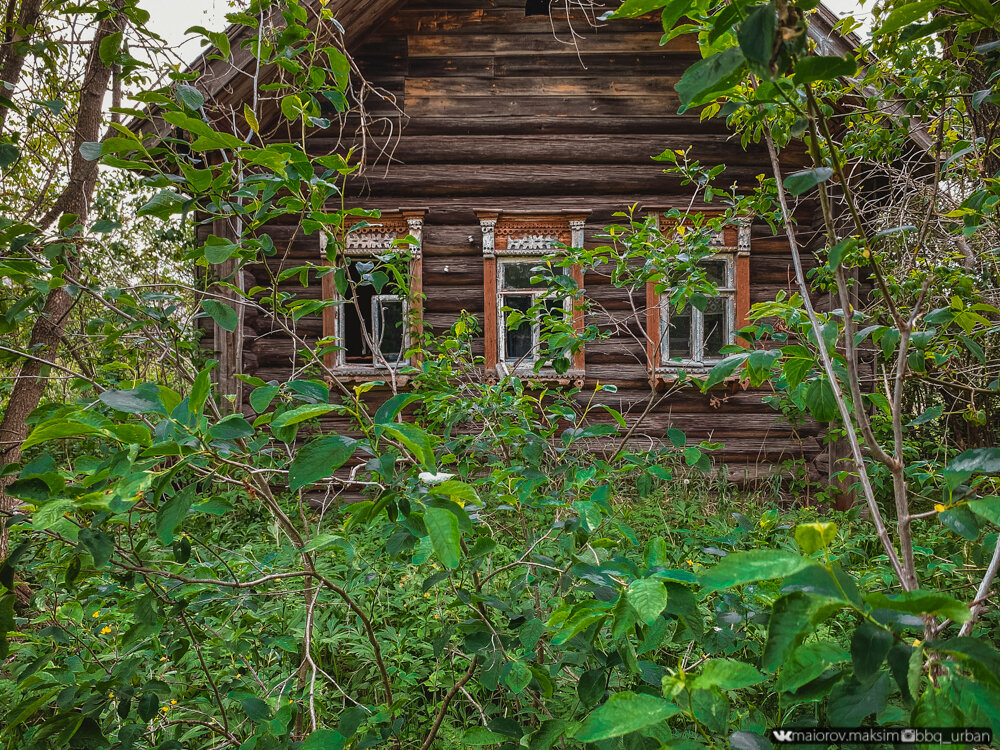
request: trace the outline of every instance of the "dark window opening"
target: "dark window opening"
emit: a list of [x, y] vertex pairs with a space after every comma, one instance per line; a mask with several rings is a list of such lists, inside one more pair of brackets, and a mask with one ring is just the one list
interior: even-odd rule
[[[341, 317], [342, 325], [341, 344], [344, 364], [353, 365], [391, 364], [402, 361], [405, 348], [405, 302], [399, 295], [391, 293], [397, 290], [385, 281], [386, 275], [378, 270], [371, 261], [355, 261], [350, 263], [349, 271], [351, 283], [345, 295]], [[370, 342], [381, 356], [374, 356]]]
[[525, 9], [525, 16], [540, 15], [549, 15], [549, 10], [550, 0], [526, 0]]

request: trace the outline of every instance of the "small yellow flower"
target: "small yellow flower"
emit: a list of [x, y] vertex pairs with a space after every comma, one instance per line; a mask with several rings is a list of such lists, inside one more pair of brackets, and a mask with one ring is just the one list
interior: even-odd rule
[[109, 697], [110, 699], [114, 699], [115, 697], [115, 695], [113, 691], [110, 691], [109, 693]]
[[242, 676], [241, 672], [236, 674], [236, 679], [240, 679]]
[[98, 611], [95, 611], [92, 615], [93, 618], [98, 618], [100, 615], [99, 609]]
[[862, 254], [865, 259], [867, 259], [871, 257], [871, 253], [869, 249], [865, 248], [867, 249], [864, 249]]
[[437, 615], [433, 615], [434, 619], [439, 619], [439, 616]]
[[160, 710], [165, 714], [168, 712], [170, 707], [168, 706], [162, 706]]
[[934, 505], [934, 510], [939, 513], [940, 513], [946, 510], [945, 506], [939, 503]]
[[104, 626], [100, 632], [101, 635], [106, 635], [112, 632], [112, 628], [109, 626]]
[[430, 594], [428, 593], [424, 593], [424, 598], [429, 598], [430, 596]]
[[172, 700], [170, 701], [171, 705], [175, 705], [177, 704], [177, 700]]
[[687, 561], [686, 561], [688, 565], [694, 566], [695, 562], [691, 559], [687, 559]]
[[922, 642], [918, 639], [914, 639], [912, 643], [912, 646], [916, 648], [920, 646]]
[[159, 661], [162, 662], [163, 662], [167, 661], [167, 657], [163, 656], [164, 657], [161, 657]]

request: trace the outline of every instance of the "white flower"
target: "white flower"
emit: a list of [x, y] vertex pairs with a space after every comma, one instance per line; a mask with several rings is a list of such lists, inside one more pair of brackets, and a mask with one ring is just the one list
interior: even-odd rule
[[439, 484], [452, 478], [456, 475], [443, 472], [434, 473], [428, 472], [421, 472], [418, 476], [419, 480], [427, 484]]

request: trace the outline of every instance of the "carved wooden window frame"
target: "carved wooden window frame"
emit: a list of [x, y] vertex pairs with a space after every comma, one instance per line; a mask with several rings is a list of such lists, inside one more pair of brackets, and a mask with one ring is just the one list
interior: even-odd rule
[[[499, 299], [501, 292], [501, 266], [505, 260], [538, 261], [563, 253], [563, 247], [583, 247], [585, 221], [590, 212], [572, 211], [549, 213], [481, 210], [477, 212], [483, 235], [482, 243], [484, 263], [484, 328], [486, 369], [488, 373], [504, 374], [511, 368], [502, 358], [503, 319]], [[525, 361], [513, 369], [514, 373], [539, 378], [581, 381], [585, 374], [585, 357], [582, 346], [573, 356], [571, 367], [566, 373], [558, 374], [551, 367], [534, 371], [534, 360]], [[584, 311], [582, 305], [571, 300], [567, 310], [571, 315], [574, 330], [581, 335], [585, 327]], [[584, 289], [583, 270], [574, 264], [565, 270], [580, 290]]]
[[[750, 305], [750, 262], [752, 218], [743, 216], [732, 219], [711, 242], [715, 252], [704, 260], [725, 259], [731, 286], [719, 288], [733, 299], [729, 343], [735, 343], [738, 339], [734, 332], [747, 325]], [[682, 370], [690, 374], [707, 373], [724, 357], [672, 361], [665, 355], [666, 339], [666, 321], [669, 314], [669, 295], [656, 293], [655, 282], [646, 282], [646, 319], [647, 357], [651, 378], [655, 380], [671, 380]], [[666, 209], [648, 208], [649, 217], [657, 217], [659, 231], [667, 233], [677, 222], [662, 215]], [[721, 212], [705, 211], [701, 213], [708, 218], [720, 217]]]
[[[384, 211], [379, 219], [369, 221], [370, 225], [349, 231], [342, 253], [351, 259], [376, 258], [389, 253], [407, 253], [409, 257], [409, 296], [376, 294], [373, 299], [395, 297], [403, 301], [403, 321], [409, 321], [403, 332], [403, 351], [410, 349], [413, 341], [420, 333], [422, 325], [422, 241], [426, 209], [402, 209], [392, 212]], [[372, 364], [348, 363], [344, 361], [345, 350], [340, 348], [324, 355], [324, 365], [336, 374], [346, 377], [369, 377], [386, 374], [390, 370], [417, 364], [417, 357], [403, 358], [396, 362], [379, 363], [373, 352]], [[327, 307], [323, 311], [323, 337], [340, 347], [344, 322], [344, 304]], [[325, 300], [338, 300], [340, 296], [336, 288], [333, 272], [322, 276], [322, 293]], [[320, 257], [326, 262], [327, 235], [323, 233], [320, 239]], [[417, 241], [403, 246], [394, 243], [409, 236]]]

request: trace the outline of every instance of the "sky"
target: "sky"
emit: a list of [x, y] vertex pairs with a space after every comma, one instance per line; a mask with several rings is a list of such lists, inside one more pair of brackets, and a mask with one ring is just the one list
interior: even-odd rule
[[[151, 15], [150, 26], [152, 30], [164, 37], [170, 45], [184, 44], [180, 52], [182, 57], [187, 60], [193, 60], [199, 53], [201, 49], [197, 40], [184, 34], [185, 30], [193, 26], [203, 26], [212, 31], [222, 30], [226, 26], [225, 15], [231, 9], [231, 0], [141, 0], [140, 6], [149, 11]], [[840, 15], [853, 11], [860, 21], [869, 15], [857, 0], [826, 0], [826, 5]], [[613, 2], [606, 2], [607, 7], [612, 7]]]

